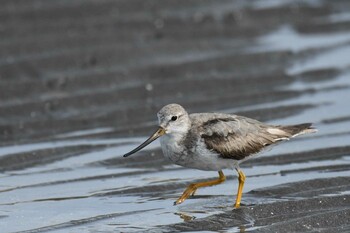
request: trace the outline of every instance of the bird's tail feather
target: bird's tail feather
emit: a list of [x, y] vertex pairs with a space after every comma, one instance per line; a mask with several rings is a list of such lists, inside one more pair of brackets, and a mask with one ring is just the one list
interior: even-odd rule
[[295, 137], [304, 134], [313, 133], [317, 132], [317, 129], [313, 127], [312, 128], [312, 123], [305, 123], [301, 124], [295, 125], [282, 126], [280, 129], [292, 135], [292, 137]]

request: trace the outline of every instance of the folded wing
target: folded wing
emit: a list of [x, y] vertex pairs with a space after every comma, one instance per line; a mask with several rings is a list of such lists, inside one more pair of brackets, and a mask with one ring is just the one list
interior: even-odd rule
[[293, 136], [293, 135], [275, 126], [268, 125], [258, 121], [249, 118], [238, 116], [231, 116], [233, 117], [211, 119], [202, 124], [202, 137], [208, 149], [212, 150], [219, 154], [223, 158], [238, 160], [241, 160], [248, 156], [259, 152], [266, 147], [279, 141], [286, 140]]

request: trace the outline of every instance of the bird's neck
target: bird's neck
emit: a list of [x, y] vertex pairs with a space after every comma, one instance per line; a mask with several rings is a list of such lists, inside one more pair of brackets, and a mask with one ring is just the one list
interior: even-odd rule
[[168, 140], [173, 142], [174, 143], [178, 143], [182, 141], [186, 136], [187, 132], [186, 134], [186, 131], [177, 131], [166, 135], [166, 136], [168, 139]]
[[173, 130], [172, 131], [164, 135], [161, 139], [163, 138], [162, 143], [167, 144], [173, 144], [173, 146], [177, 146], [179, 144], [186, 138], [189, 131], [191, 127], [191, 122], [189, 121], [180, 127], [171, 129]]
[[181, 145], [181, 141], [182, 141], [184, 137], [183, 134], [179, 133], [170, 133], [172, 134], [167, 134], [161, 137], [160, 140], [161, 145], [164, 155], [172, 161], [175, 162], [173, 161], [178, 160], [174, 157], [180, 153], [181, 153], [183, 149]]

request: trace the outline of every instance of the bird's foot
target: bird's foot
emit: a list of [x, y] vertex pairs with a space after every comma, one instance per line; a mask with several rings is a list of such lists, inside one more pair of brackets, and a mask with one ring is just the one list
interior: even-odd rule
[[194, 184], [192, 184], [187, 187], [187, 188], [183, 193], [180, 198], [177, 199], [174, 203], [174, 205], [177, 205], [183, 203], [188, 197], [192, 195], [192, 197], [195, 193], [197, 189], [196, 185]]
[[236, 209], [240, 208], [240, 203], [238, 202], [239, 203], [236, 202], [234, 206]]

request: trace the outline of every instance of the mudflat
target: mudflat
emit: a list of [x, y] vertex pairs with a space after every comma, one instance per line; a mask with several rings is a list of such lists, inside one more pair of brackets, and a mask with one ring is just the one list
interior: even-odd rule
[[[0, 10], [0, 225], [1, 232], [281, 232], [350, 232], [350, 226], [350, 25], [350, 2], [346, 0], [330, 1], [217, 1], [211, 0], [199, 1], [141, 0], [126, 1], [84, 1], [4, 0]], [[157, 129], [156, 113], [162, 106], [174, 102], [183, 105], [190, 113], [214, 111], [237, 114], [276, 124], [291, 124], [311, 122], [319, 129], [318, 133], [290, 140], [242, 164], [242, 168], [247, 176], [241, 209], [233, 209], [238, 181], [235, 171], [224, 171], [228, 181], [221, 185], [198, 190], [194, 197], [177, 206], [171, 205], [189, 183], [215, 178], [217, 173], [183, 168], [172, 164], [163, 158], [158, 141], [132, 157], [122, 158], [123, 154], [136, 146]]]

